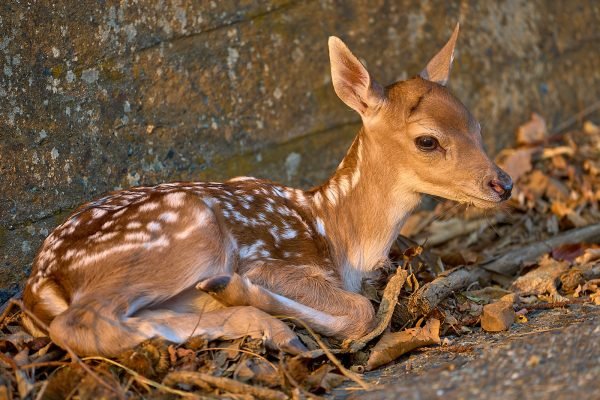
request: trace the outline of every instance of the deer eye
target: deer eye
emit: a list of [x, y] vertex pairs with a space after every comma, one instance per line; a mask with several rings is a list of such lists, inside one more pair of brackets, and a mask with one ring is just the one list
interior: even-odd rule
[[435, 150], [439, 147], [439, 143], [437, 139], [431, 136], [419, 136], [421, 137], [416, 138], [415, 142], [417, 146], [420, 150], [429, 152]]

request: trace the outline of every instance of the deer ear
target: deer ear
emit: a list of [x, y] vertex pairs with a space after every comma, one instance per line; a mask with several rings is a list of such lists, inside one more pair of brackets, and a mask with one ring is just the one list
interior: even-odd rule
[[434, 82], [444, 86], [447, 84], [449, 77], [454, 57], [454, 51], [457, 38], [459, 31], [459, 24], [458, 22], [449, 40], [444, 46], [429, 62], [424, 70], [419, 74], [421, 78]]
[[332, 80], [335, 91], [338, 96], [343, 102], [356, 111], [363, 117], [369, 115], [370, 112], [376, 111], [384, 100], [384, 90], [378, 83], [371, 78], [369, 73], [360, 61], [351, 52], [341, 39], [331, 36], [328, 43], [329, 47]]

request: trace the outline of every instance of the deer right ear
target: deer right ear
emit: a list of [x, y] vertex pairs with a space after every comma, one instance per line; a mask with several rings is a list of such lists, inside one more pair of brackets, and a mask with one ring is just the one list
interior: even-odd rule
[[447, 83], [449, 78], [450, 72], [454, 58], [454, 51], [457, 38], [459, 31], [459, 23], [457, 23], [453, 32], [450, 38], [443, 48], [431, 59], [424, 70], [419, 74], [422, 78], [439, 84], [445, 86]]
[[384, 99], [384, 92], [382, 87], [375, 81], [371, 78], [369, 73], [359, 60], [355, 57], [342, 40], [332, 35], [329, 39], [329, 49], [331, 68], [332, 82], [336, 93], [343, 102], [356, 111], [363, 117], [367, 116], [372, 112], [378, 110]]

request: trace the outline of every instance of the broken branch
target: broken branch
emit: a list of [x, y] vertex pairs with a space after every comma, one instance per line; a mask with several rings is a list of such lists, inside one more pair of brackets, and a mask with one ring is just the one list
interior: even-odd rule
[[524, 262], [534, 260], [556, 247], [566, 244], [572, 244], [586, 242], [596, 243], [600, 242], [600, 224], [595, 224], [584, 227], [570, 230], [545, 240], [529, 244], [520, 248], [512, 250], [499, 257], [480, 264], [480, 267], [486, 270], [504, 275], [512, 275], [517, 272], [520, 266]]
[[247, 394], [258, 398], [270, 400], [284, 400], [289, 397], [285, 394], [276, 390], [250, 385], [231, 379], [223, 377], [218, 377], [203, 373], [191, 371], [175, 371], [168, 374], [163, 381], [164, 385], [173, 386], [182, 383], [202, 387], [206, 387], [207, 384], [213, 387], [230, 393], [239, 394]]

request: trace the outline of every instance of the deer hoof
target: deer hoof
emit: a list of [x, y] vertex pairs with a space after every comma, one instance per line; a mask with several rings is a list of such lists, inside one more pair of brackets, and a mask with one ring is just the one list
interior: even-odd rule
[[280, 342], [277, 346], [280, 350], [284, 352], [292, 355], [296, 355], [308, 351], [304, 344], [296, 337], [281, 343]]
[[205, 280], [197, 284], [196, 288], [205, 292], [217, 294], [223, 291], [227, 287], [231, 280], [231, 276], [215, 276], [217, 277], [212, 277]]

